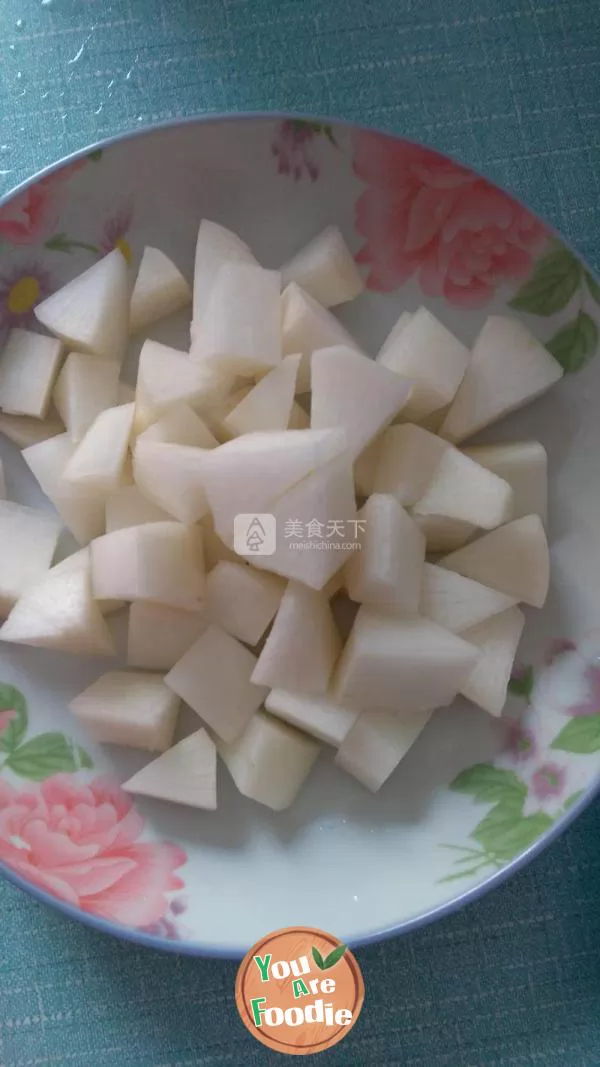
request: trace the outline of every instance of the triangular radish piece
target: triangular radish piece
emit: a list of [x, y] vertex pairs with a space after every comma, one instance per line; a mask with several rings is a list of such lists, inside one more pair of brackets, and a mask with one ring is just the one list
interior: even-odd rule
[[294, 281], [326, 308], [352, 300], [364, 290], [364, 282], [339, 227], [330, 224], [282, 267], [282, 278], [284, 287]]
[[[50, 577], [74, 571], [82, 571], [89, 576], [91, 581], [91, 555], [89, 546], [86, 546], [66, 557], [58, 563], [54, 565], [48, 573]], [[125, 606], [125, 602], [121, 600], [111, 600], [106, 599], [95, 601], [104, 617], [121, 609]]]
[[412, 514], [441, 516], [468, 522], [485, 529], [492, 529], [512, 518], [513, 500], [513, 491], [508, 483], [455, 448], [449, 446], [443, 453], [432, 478], [423, 495], [414, 505]]
[[192, 362], [186, 354], [152, 340], [147, 340], [141, 350], [138, 371], [136, 394], [136, 431], [141, 432], [172, 406], [184, 401], [195, 407], [208, 406], [221, 400], [227, 395], [233, 381], [233, 375], [226, 375], [218, 368]]
[[336, 746], [340, 745], [356, 720], [359, 713], [357, 709], [344, 706], [330, 699], [329, 695], [313, 696], [281, 689], [272, 689], [265, 701], [265, 708], [274, 715], [323, 742]]
[[297, 354], [287, 356], [280, 365], [272, 370], [264, 377], [258, 383], [224, 419], [225, 428], [234, 436], [257, 431], [285, 430], [288, 426], [296, 389], [296, 379], [301, 356]]
[[208, 304], [202, 318], [202, 328], [195, 335], [190, 355], [191, 360], [207, 360], [228, 372], [248, 376], [265, 373], [281, 362], [282, 354], [280, 293], [281, 281], [279, 272], [244, 263], [229, 263], [222, 267], [213, 284]]
[[350, 599], [373, 606], [377, 611], [408, 614], [417, 613], [421, 594], [421, 584], [426, 544], [424, 535], [408, 514], [393, 496], [382, 494], [371, 495], [357, 516], [360, 521], [359, 541], [361, 547], [353, 552], [345, 568], [345, 583]]
[[188, 445], [203, 448], [212, 448], [218, 446], [218, 441], [213, 435], [204, 421], [187, 404], [183, 402], [172, 407], [138, 436], [138, 441], [156, 441], [164, 443]]
[[388, 334], [379, 351], [376, 357], [376, 362], [385, 363], [385, 358], [390, 349], [397, 341], [400, 335], [412, 317], [413, 313], [408, 311], [403, 311]]
[[107, 409], [98, 415], [67, 463], [63, 472], [62, 479], [68, 490], [75, 495], [100, 497], [104, 498], [119, 486], [132, 430], [135, 405], [132, 403]]
[[27, 588], [41, 581], [48, 572], [58, 539], [61, 527], [59, 520], [49, 513], [39, 511], [5, 500], [0, 500], [0, 615], [5, 616]]
[[142, 329], [188, 305], [192, 299], [192, 291], [187, 281], [172, 261], [161, 250], [145, 246], [130, 302], [129, 329], [132, 333]]
[[123, 785], [124, 791], [138, 795], [155, 798], [206, 810], [215, 810], [217, 806], [216, 781], [216, 746], [205, 730], [201, 729], [184, 739], [143, 768]]
[[253, 683], [311, 695], [320, 695], [326, 693], [334, 667], [341, 650], [341, 640], [328, 601], [323, 593], [310, 589], [298, 582], [289, 582], [272, 627], [252, 675]]
[[458, 519], [436, 515], [418, 515], [409, 508], [409, 513], [426, 538], [427, 553], [446, 553], [451, 552], [463, 546], [471, 539], [478, 529], [474, 524]]
[[378, 463], [374, 481], [374, 491], [378, 493], [391, 493], [404, 506], [408, 507], [414, 504], [422, 497], [431, 481], [445, 451], [449, 447], [447, 442], [427, 430], [413, 424], [404, 424], [390, 427], [382, 434]]
[[46, 419], [40, 419], [32, 417], [5, 414], [0, 412], [0, 433], [2, 433], [20, 448], [24, 448], [41, 442], [64, 432], [65, 427], [56, 411], [52, 410]]
[[145, 497], [136, 485], [120, 486], [116, 491], [107, 498], [105, 507], [106, 525], [106, 532], [153, 522], [169, 521], [172, 517], [154, 502]]
[[168, 671], [172, 669], [198, 639], [210, 623], [206, 610], [194, 611], [185, 611], [146, 601], [138, 601], [131, 604], [129, 611], [127, 647], [127, 664], [131, 667]]
[[371, 792], [377, 792], [399, 764], [417, 739], [431, 717], [431, 710], [410, 715], [399, 715], [393, 712], [379, 709], [362, 712], [342, 742], [335, 759], [336, 765], [354, 777]]
[[547, 473], [547, 453], [542, 443], [533, 440], [502, 444], [475, 446], [463, 449], [465, 454], [509, 483], [513, 490], [513, 518], [519, 518], [529, 514], [538, 514], [544, 523], [547, 515], [548, 480]]
[[421, 593], [420, 614], [448, 630], [455, 633], [460, 633], [485, 621], [495, 615], [505, 611], [516, 604], [516, 599], [482, 585], [457, 573], [425, 562]]
[[66, 432], [24, 449], [22, 455], [43, 491], [53, 504], [65, 525], [69, 528], [79, 543], [84, 545], [104, 532], [105, 526], [104, 496], [78, 497], [63, 480], [63, 474], [66, 466], [77, 447]]
[[212, 221], [203, 218], [200, 224], [196, 246], [193, 293], [193, 307], [192, 340], [197, 330], [198, 326], [202, 319], [209, 301], [211, 290], [220, 268], [226, 263], [239, 262], [257, 265], [257, 261], [248, 247], [235, 233]]
[[75, 654], [109, 656], [115, 654], [113, 640], [98, 606], [92, 598], [90, 575], [82, 569], [72, 569], [56, 574], [50, 573], [39, 583], [28, 588], [18, 600], [7, 619], [0, 629], [0, 640], [8, 642], [52, 649]]
[[359, 351], [358, 346], [352, 337], [334, 315], [296, 284], [292, 282], [286, 288], [281, 296], [283, 351], [284, 355], [300, 352], [302, 357], [295, 390], [299, 393], [307, 392], [311, 389], [310, 374], [310, 358], [313, 352], [319, 349], [342, 345]]
[[354, 465], [354, 477], [357, 496], [366, 498], [375, 492], [375, 481], [380, 459], [384, 435], [380, 435], [365, 448], [357, 458]]
[[198, 522], [208, 511], [208, 504], [204, 486], [204, 473], [210, 450], [180, 445], [138, 439], [134, 454], [134, 476], [136, 484], [142, 493], [178, 521], [188, 524]]
[[74, 352], [69, 354], [56, 382], [53, 394], [55, 404], [73, 441], [78, 443], [100, 413], [118, 403], [119, 377], [119, 367], [117, 363], [91, 357], [87, 354]]
[[353, 350], [342, 346], [315, 351], [311, 361], [312, 388], [311, 405], [311, 425], [314, 430], [330, 427], [343, 427], [347, 433], [350, 457], [354, 460], [405, 405], [411, 392], [412, 383]]
[[550, 573], [549, 552], [543, 525], [538, 515], [530, 515], [513, 521], [490, 532], [439, 561], [440, 566], [458, 573], [538, 608], [543, 606], [548, 592]]
[[176, 695], [166, 686], [160, 676], [149, 672], [129, 671], [113, 671], [105, 673], [71, 701], [70, 709], [85, 725], [96, 740], [102, 743], [115, 744], [162, 752], [169, 748], [172, 743], [180, 702]]
[[91, 544], [92, 578], [94, 597], [101, 599], [145, 600], [190, 610], [199, 610], [198, 599], [204, 591], [204, 574], [201, 533], [198, 527], [188, 528], [177, 522], [156, 522], [117, 530], [96, 539]]
[[74, 349], [91, 353], [120, 362], [123, 356], [128, 336], [130, 290], [127, 264], [120, 250], [115, 249], [34, 308], [34, 313], [40, 323]]
[[440, 431], [441, 435], [452, 441], [460, 441], [471, 436], [481, 429], [540, 396], [562, 377], [563, 369], [549, 352], [521, 322], [501, 316], [493, 315], [488, 318], [475, 342], [469, 366]]
[[276, 614], [285, 590], [285, 581], [272, 574], [262, 573], [242, 562], [220, 561], [211, 571], [206, 580], [205, 607], [210, 618], [226, 632], [250, 646], [256, 646]]
[[21, 329], [12, 329], [1, 354], [0, 363], [0, 408], [10, 414], [23, 415], [43, 419], [47, 415], [52, 391], [63, 357], [63, 344], [54, 338]]
[[460, 690], [463, 695], [493, 716], [500, 717], [506, 701], [508, 684], [525, 621], [523, 613], [517, 607], [513, 607], [464, 632], [463, 638], [480, 649], [480, 657], [474, 669]]

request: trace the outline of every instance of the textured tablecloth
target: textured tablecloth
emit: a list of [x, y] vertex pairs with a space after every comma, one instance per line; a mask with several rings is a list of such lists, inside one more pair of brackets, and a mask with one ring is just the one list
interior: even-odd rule
[[[7, 190], [48, 163], [101, 138], [158, 120], [210, 111], [276, 109], [341, 116], [389, 128], [446, 150], [499, 180], [551, 221], [600, 269], [600, 9], [595, 0], [153, 0], [0, 0], [0, 191]], [[358, 952], [368, 990], [364, 1011], [351, 1036], [320, 1059], [331, 1064], [412, 1067], [574, 1067], [600, 1066], [600, 810], [596, 805], [540, 860], [508, 885], [465, 912], [418, 934]], [[68, 923], [5, 884], [0, 884], [0, 1067], [184, 1067], [280, 1063], [253, 1040], [238, 1021], [233, 1004], [234, 964], [170, 957], [139, 950]]]

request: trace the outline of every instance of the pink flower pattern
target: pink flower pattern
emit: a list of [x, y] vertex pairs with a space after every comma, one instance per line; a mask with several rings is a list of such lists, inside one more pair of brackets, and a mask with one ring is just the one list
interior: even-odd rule
[[297, 182], [305, 173], [314, 183], [319, 175], [319, 167], [313, 151], [313, 144], [320, 131], [318, 125], [302, 120], [285, 120], [278, 126], [276, 135], [272, 143], [272, 152], [278, 162], [278, 172], [283, 175], [290, 176]]
[[532, 789], [535, 796], [538, 800], [543, 801], [551, 797], [559, 797], [564, 787], [566, 776], [565, 769], [556, 763], [545, 763], [536, 770], [532, 777], [531, 782]]
[[588, 694], [585, 700], [578, 704], [572, 705], [566, 709], [569, 716], [574, 717], [590, 716], [600, 714], [600, 667], [588, 666], [585, 671], [585, 677], [589, 687]]
[[17, 716], [17, 712], [13, 709], [9, 709], [0, 712], [0, 735]]
[[75, 172], [85, 166], [87, 161], [84, 159], [64, 167], [39, 181], [14, 198], [6, 205], [0, 209], [0, 238], [14, 245], [29, 245], [37, 243], [53, 231], [64, 203], [67, 182]]

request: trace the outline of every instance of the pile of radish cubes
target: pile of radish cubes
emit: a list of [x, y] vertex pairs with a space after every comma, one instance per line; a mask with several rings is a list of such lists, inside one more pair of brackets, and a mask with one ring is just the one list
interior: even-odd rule
[[[358, 297], [364, 285], [339, 229], [329, 226], [279, 270], [264, 269], [237, 235], [205, 219], [198, 234], [193, 291], [176, 266], [159, 249], [145, 248], [134, 285], [120, 250], [113, 251], [34, 309], [45, 334], [13, 329], [0, 359], [0, 428], [23, 448], [22, 456], [58, 514], [0, 500], [0, 640], [90, 656], [116, 655], [106, 615], [128, 607], [127, 669], [104, 673], [71, 703], [72, 711], [98, 741], [160, 753], [123, 786], [130, 792], [213, 810], [217, 804], [216, 765], [218, 752], [242, 794], [277, 811], [291, 805], [323, 745], [333, 747], [337, 764], [375, 792], [396, 768], [435, 710], [463, 695], [491, 715], [500, 716], [524, 619], [517, 603], [542, 607], [549, 587], [549, 554], [545, 535], [546, 453], [538, 441], [464, 447], [465, 439], [538, 396], [562, 376], [559, 364], [519, 321], [490, 315], [470, 350], [425, 308], [403, 313], [375, 359], [368, 359], [329, 308]], [[188, 305], [193, 306], [190, 352], [180, 352], [148, 338], [142, 346], [135, 392], [119, 380], [129, 335]], [[239, 513], [275, 515], [278, 526], [273, 554], [242, 557], [234, 552], [234, 519]], [[352, 522], [357, 534], [332, 545], [293, 547], [287, 529], [347, 530]], [[198, 730], [172, 744], [182, 700], [199, 715]], [[51, 565], [63, 524], [74, 534], [81, 551]], [[354, 620], [343, 644], [334, 600], [353, 608]]]

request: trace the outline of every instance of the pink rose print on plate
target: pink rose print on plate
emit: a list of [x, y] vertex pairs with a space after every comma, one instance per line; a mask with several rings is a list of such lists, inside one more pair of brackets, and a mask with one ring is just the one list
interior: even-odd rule
[[492, 297], [497, 284], [523, 280], [532, 272], [534, 251], [548, 238], [548, 231], [530, 212], [488, 181], [434, 151], [403, 141], [363, 131], [354, 134], [354, 172], [368, 186], [356, 203], [356, 228], [366, 239], [356, 260], [369, 266], [368, 288], [389, 293], [415, 275], [425, 295], [443, 298], [460, 307], [479, 307]]
[[557, 797], [561, 795], [565, 784], [566, 772], [564, 768], [555, 763], [546, 763], [539, 767], [532, 776], [531, 783], [532, 791], [534, 795], [538, 800], [543, 801], [551, 797]]
[[571, 717], [594, 716], [600, 714], [600, 667], [588, 666], [585, 671], [585, 678], [589, 687], [587, 696], [581, 703], [570, 706], [566, 708], [566, 713]]
[[36, 244], [52, 232], [58, 220], [64, 201], [65, 187], [72, 174], [86, 165], [87, 160], [82, 160], [62, 168], [58, 171], [40, 180], [13, 199], [0, 210], [0, 239], [14, 245], [27, 245]]
[[183, 848], [169, 842], [140, 842], [144, 824], [128, 796], [112, 781], [98, 777], [86, 785], [79, 784], [68, 774], [58, 774], [47, 779], [39, 786], [18, 791], [0, 779], [0, 859], [27, 880], [88, 913], [123, 924], [138, 927], [149, 927], [168, 917], [173, 907], [166, 894], [184, 887], [183, 880], [174, 872], [185, 864], [187, 857]]

